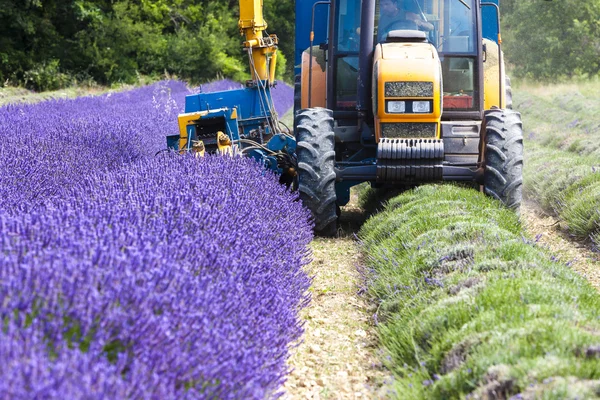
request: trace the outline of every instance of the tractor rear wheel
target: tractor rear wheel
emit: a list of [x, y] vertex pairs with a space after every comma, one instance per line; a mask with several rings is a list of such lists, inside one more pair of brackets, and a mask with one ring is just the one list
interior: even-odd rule
[[333, 126], [334, 122], [331, 110], [323, 108], [307, 108], [299, 111], [296, 117], [296, 130], [299, 190], [300, 198], [305, 206], [311, 211], [315, 225], [315, 234], [322, 236], [334, 236], [337, 231], [336, 194], [335, 187], [336, 175], [334, 170], [335, 158], [335, 140]]
[[484, 189], [487, 194], [501, 201], [508, 207], [514, 209], [518, 212], [522, 200], [523, 138], [521, 117], [520, 113], [512, 110], [495, 109], [485, 111], [486, 134], [485, 139], [485, 158]]

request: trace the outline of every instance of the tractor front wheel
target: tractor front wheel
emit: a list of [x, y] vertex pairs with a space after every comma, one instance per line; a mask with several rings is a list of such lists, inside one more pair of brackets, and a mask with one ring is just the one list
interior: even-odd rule
[[333, 127], [334, 122], [331, 110], [323, 108], [307, 108], [299, 111], [296, 117], [296, 128], [299, 194], [304, 205], [311, 211], [315, 225], [314, 230], [317, 235], [326, 236], [334, 236], [337, 231], [336, 193], [335, 188], [336, 175], [334, 170], [335, 158], [335, 140]]
[[523, 144], [523, 138], [521, 116], [518, 112], [507, 109], [493, 109], [485, 112], [486, 133], [485, 138], [485, 158], [484, 189], [487, 194], [501, 201], [508, 207], [519, 211], [522, 198]]

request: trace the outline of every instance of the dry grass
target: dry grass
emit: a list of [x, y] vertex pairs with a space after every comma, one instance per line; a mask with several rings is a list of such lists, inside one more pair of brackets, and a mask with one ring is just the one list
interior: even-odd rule
[[72, 87], [54, 91], [37, 93], [24, 88], [12, 87], [6, 87], [0, 88], [0, 106], [8, 104], [27, 103], [35, 103], [52, 99], [65, 99], [102, 94], [111, 91], [120, 91], [132, 88], [128, 86], [123, 86], [122, 88], [114, 89], [99, 86], [93, 87], [82, 87]]
[[133, 85], [129, 84], [125, 84], [113, 85], [112, 87], [97, 85], [87, 86], [89, 85], [75, 85], [65, 88], [53, 91], [37, 92], [20, 87], [16, 87], [10, 86], [0, 87], [0, 105], [27, 103], [31, 104], [49, 100], [70, 99], [85, 96], [94, 96], [112, 92], [118, 92], [130, 90], [135, 88], [153, 83], [152, 80], [141, 79], [138, 83]]
[[598, 79], [590, 80], [559, 83], [551, 85], [546, 83], [524, 81], [520, 81], [515, 78], [512, 83], [513, 89], [527, 92], [539, 97], [551, 97], [565, 95], [570, 95], [574, 93], [581, 93], [587, 97], [591, 95], [595, 96], [600, 88], [600, 80]]

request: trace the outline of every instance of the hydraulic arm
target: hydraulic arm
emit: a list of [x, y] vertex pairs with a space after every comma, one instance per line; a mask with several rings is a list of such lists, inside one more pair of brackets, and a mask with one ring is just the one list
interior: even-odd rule
[[239, 24], [240, 33], [245, 36], [245, 40], [243, 44], [249, 54], [250, 72], [255, 85], [260, 81], [268, 81], [271, 86], [274, 83], [277, 52], [278, 37], [273, 34], [265, 36], [263, 33], [268, 27], [263, 15], [263, 0], [240, 0], [240, 15]]

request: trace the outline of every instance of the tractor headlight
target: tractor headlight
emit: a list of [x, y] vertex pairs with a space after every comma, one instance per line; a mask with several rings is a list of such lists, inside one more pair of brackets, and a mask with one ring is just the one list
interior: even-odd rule
[[413, 112], [416, 113], [431, 113], [430, 101], [414, 101], [413, 104]]
[[404, 101], [388, 101], [387, 104], [387, 113], [405, 113], [406, 111], [406, 102]]

